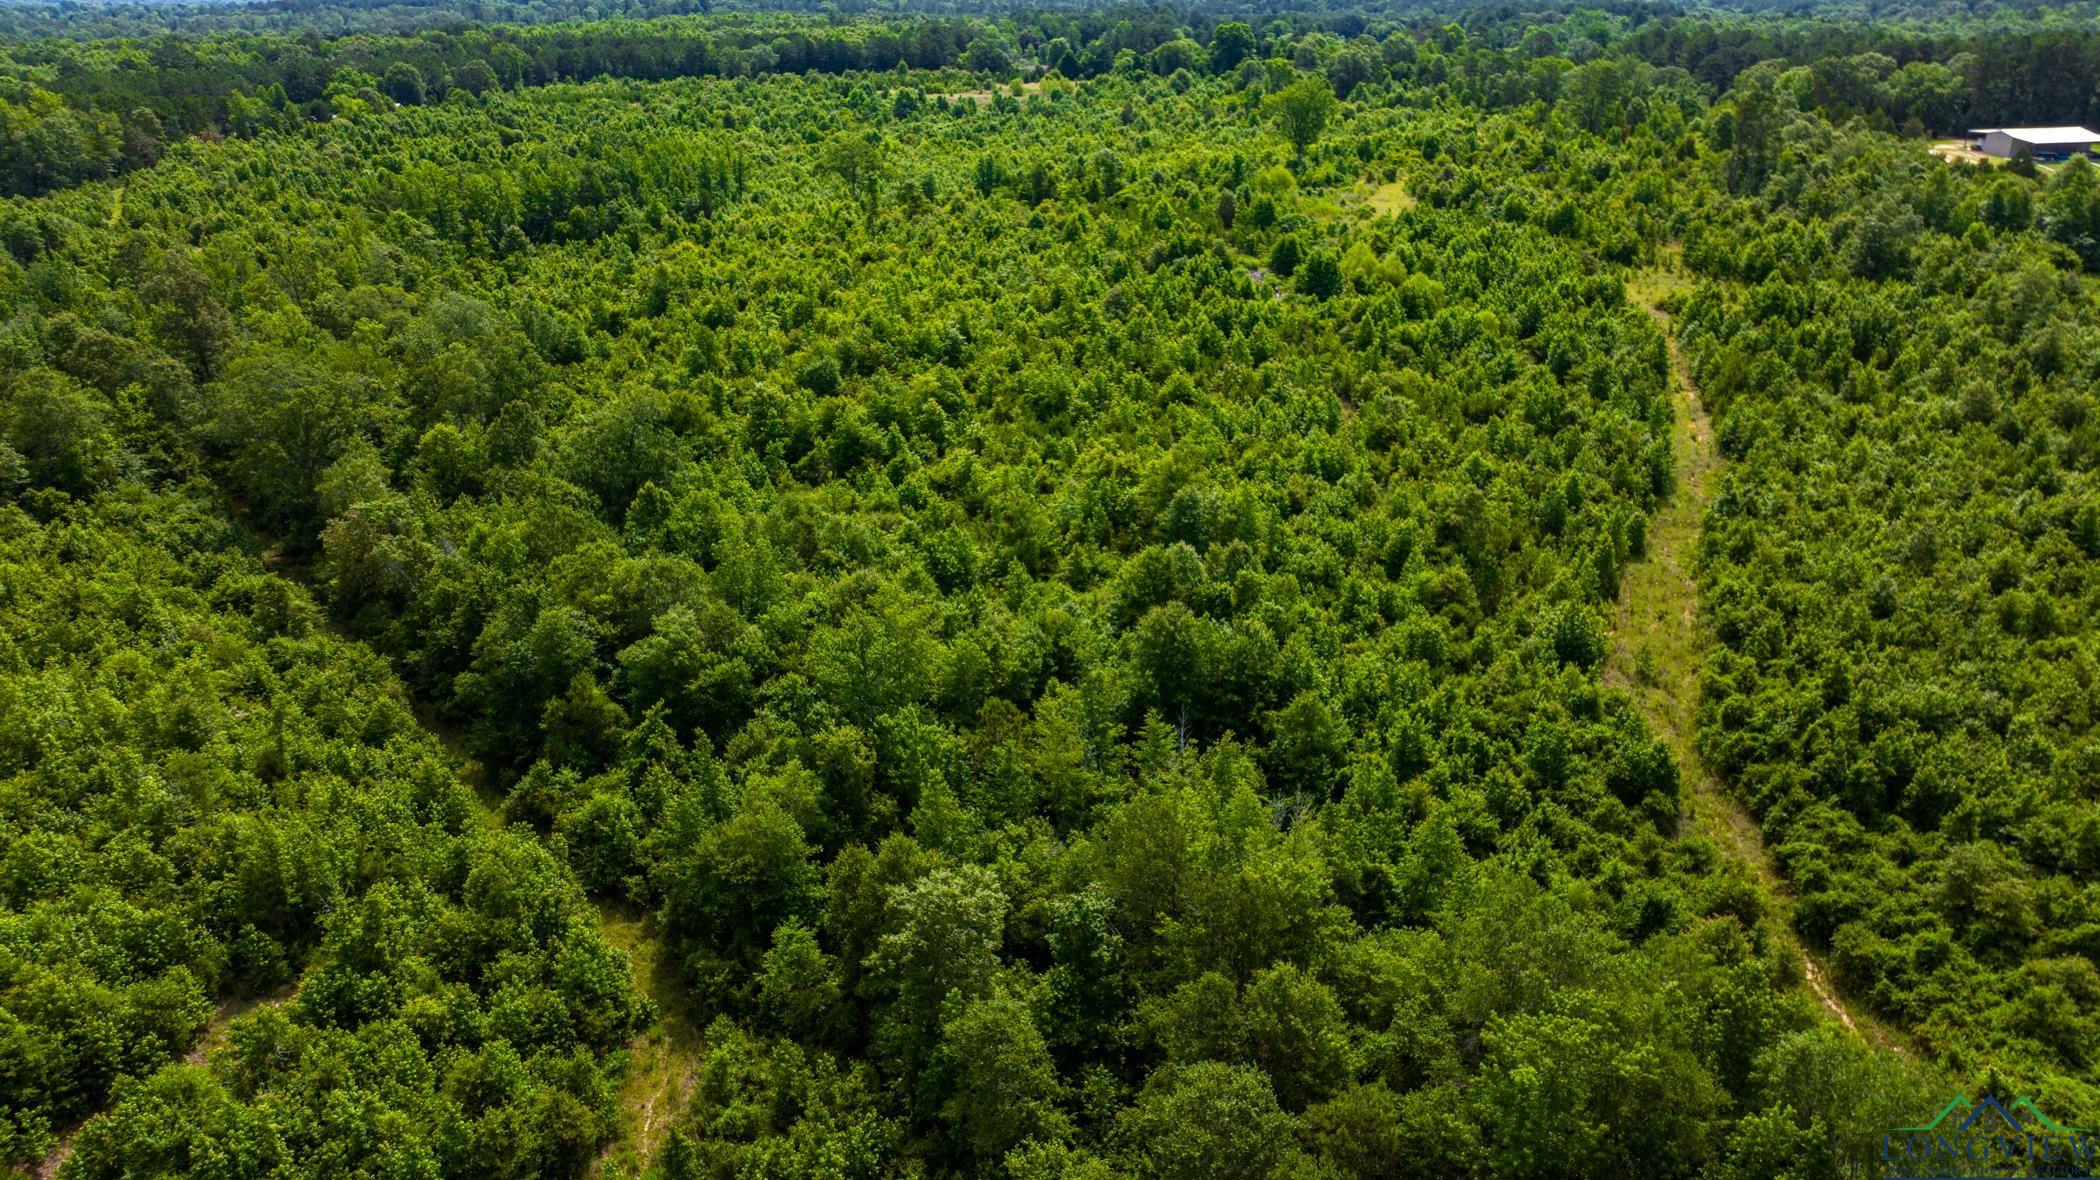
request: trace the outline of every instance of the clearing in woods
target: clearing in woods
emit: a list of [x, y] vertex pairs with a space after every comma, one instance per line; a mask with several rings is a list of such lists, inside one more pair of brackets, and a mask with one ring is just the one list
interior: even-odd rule
[[1416, 198], [1408, 191], [1404, 179], [1394, 179], [1370, 191], [1364, 198], [1363, 203], [1373, 216], [1396, 214], [1416, 204]]
[[1705, 646], [1699, 615], [1695, 564], [1703, 518], [1718, 483], [1721, 463], [1712, 424], [1690, 374], [1666, 307], [1670, 296], [1690, 290], [1691, 283], [1672, 249], [1659, 268], [1638, 273], [1628, 284], [1628, 298], [1655, 318], [1669, 350], [1676, 484], [1649, 522], [1643, 556], [1625, 568], [1603, 676], [1605, 683], [1628, 690], [1649, 726], [1669, 744], [1685, 776], [1688, 826], [1751, 872], [1771, 913], [1773, 930], [1796, 952], [1813, 997], [1848, 1031], [1877, 1045], [1908, 1053], [1908, 1047], [1865, 1014], [1852, 1011], [1832, 985], [1817, 958], [1799, 942], [1792, 923], [1792, 899], [1752, 814], [1730, 795], [1702, 759], [1696, 747], [1696, 710]]
[[985, 88], [948, 92], [943, 95], [928, 94], [928, 98], [937, 97], [945, 97], [951, 102], [963, 100], [971, 100], [980, 106], [988, 104], [1001, 93], [1023, 98], [1035, 95], [1042, 91], [1044, 85], [1039, 81], [1031, 81], [1019, 84], [1021, 94], [1015, 95], [1012, 86], [1003, 86], [996, 88]]
[[[608, 941], [628, 953], [638, 990], [655, 1004], [655, 1022], [630, 1043], [627, 1073], [619, 1098], [621, 1133], [598, 1163], [600, 1173], [639, 1175], [657, 1161], [674, 1118], [686, 1108], [698, 1078], [704, 1040], [688, 1017], [687, 995], [677, 965], [661, 939], [654, 916], [636, 906], [599, 903], [600, 927]], [[615, 1173], [612, 1164], [625, 1168]]]
[[1358, 186], [1341, 190], [1328, 197], [1307, 197], [1306, 202], [1307, 211], [1315, 220], [1328, 221], [1343, 217], [1362, 219], [1396, 215], [1413, 206], [1417, 200], [1407, 189], [1405, 177], [1397, 177], [1383, 181], [1369, 180]]

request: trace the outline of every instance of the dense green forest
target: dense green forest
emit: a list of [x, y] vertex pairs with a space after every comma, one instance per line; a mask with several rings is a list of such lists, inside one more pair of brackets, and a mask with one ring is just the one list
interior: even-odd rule
[[[7, 831], [0, 863], [0, 1133], [10, 1162], [38, 1159], [52, 1147], [51, 1132], [115, 1102], [114, 1113], [83, 1130], [71, 1175], [192, 1174], [226, 1168], [343, 1172], [381, 1140], [389, 1171], [569, 1173], [588, 1161], [612, 1120], [609, 1084], [623, 1042], [645, 1014], [624, 957], [602, 940], [575, 878], [533, 838], [491, 826], [415, 718], [382, 659], [329, 633], [323, 614], [303, 591], [264, 572], [244, 537], [194, 489], [120, 486], [90, 500], [52, 494], [74, 479], [110, 480], [95, 464], [133, 459], [108, 450], [108, 411], [49, 369], [10, 393], [12, 436], [33, 416], [81, 431], [84, 465], [0, 511], [0, 727]], [[212, 1024], [214, 999], [257, 1010], [229, 1033], [213, 1070], [184, 1060]], [[48, 458], [37, 455], [31, 480], [53, 478]]]
[[[2010, 174], [1975, 185], [1952, 184], [1938, 161], [1905, 158], [1880, 143], [1746, 225], [1693, 223], [1685, 249], [1716, 281], [1687, 302], [1688, 333], [1732, 469], [1706, 531], [1703, 597], [1721, 648], [1702, 691], [1701, 743], [1759, 814], [1802, 895], [1802, 933], [1831, 946], [1839, 975], [1877, 1006], [1981, 1057], [2007, 1052], [2091, 1083], [2100, 949], [2099, 731], [2095, 728], [2100, 539], [2100, 425], [2093, 402], [2096, 302], [2081, 269], [2100, 265], [2100, 174], [2082, 162], [2042, 187]], [[1810, 227], [1828, 217], [1826, 241]]]
[[[2066, 1127], [2100, 1118], [2100, 577], [2099, 173], [2088, 163], [1979, 167], [1932, 157], [1921, 134], [1976, 121], [2091, 120], [2100, 41], [2075, 8], [1840, 17], [1646, 8], [1092, 9], [834, 14], [500, 7], [428, 23], [393, 6], [87, 10], [64, 34], [22, 9], [0, 51], [0, 723], [0, 1169], [82, 1176], [1858, 1177], [1887, 1175], [1882, 1135], [1924, 1124], [1955, 1095], [2026, 1096]], [[1698, 647], [1696, 733], [1662, 732], [1640, 704], [1668, 684], [1617, 605], [1628, 570], [1661, 559], [1695, 570], [1672, 627]], [[1719, 481], [1692, 550], [1656, 554], [1648, 525], [1681, 482], [1686, 369], [1713, 413]]]

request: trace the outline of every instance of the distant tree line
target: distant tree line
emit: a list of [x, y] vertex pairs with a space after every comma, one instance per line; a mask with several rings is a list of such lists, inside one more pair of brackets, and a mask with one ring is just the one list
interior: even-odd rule
[[1954, 21], [1917, 26], [1784, 18], [1688, 17], [1637, 7], [1474, 11], [1454, 23], [1420, 12], [1300, 12], [1259, 22], [1163, 7], [1020, 10], [1004, 17], [850, 18], [772, 14], [703, 21], [693, 18], [476, 25], [330, 36], [274, 32], [17, 42], [0, 52], [0, 192], [30, 195], [151, 165], [177, 140], [289, 129], [355, 109], [413, 106], [508, 89], [607, 76], [645, 81], [688, 77], [958, 69], [999, 79], [1047, 70], [1072, 79], [1135, 71], [1198, 76], [1254, 68], [1266, 58], [1317, 71], [1344, 97], [1366, 84], [1444, 87], [1492, 107], [1555, 100], [1570, 83], [1610, 92], [1636, 63], [1681, 71], [1708, 96], [1729, 90], [1743, 71], [1764, 62], [1799, 67], [1800, 103], [1839, 121], [1856, 115], [1915, 134], [1986, 124], [2100, 121], [2100, 94], [2088, 81], [2100, 70], [2100, 33], [2091, 28], [1985, 27]]

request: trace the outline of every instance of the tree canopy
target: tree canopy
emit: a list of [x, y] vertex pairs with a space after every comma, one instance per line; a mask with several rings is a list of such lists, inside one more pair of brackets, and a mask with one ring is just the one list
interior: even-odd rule
[[[2099, 179], [2084, 161], [2017, 171], [1938, 160], [1903, 127], [2004, 109], [1997, 71], [2091, 52], [2087, 30], [1814, 20], [1596, 12], [1292, 11], [659, 15], [568, 21], [557, 6], [432, 29], [384, 8], [341, 37], [234, 15], [105, 13], [106, 34], [0, 45], [0, 170], [0, 893], [0, 1164], [68, 1175], [796, 1175], [1654, 1177], [1876, 1174], [1882, 1133], [1928, 1120], [1953, 1092], [2025, 1094], [2066, 1125], [2095, 1115], [2100, 746], [2094, 723]], [[1697, 757], [1669, 745], [1618, 666], [1621, 586], [1681, 478], [1673, 348], [1712, 408], [1722, 468], [1696, 545]], [[1694, 797], [1747, 804], [1778, 886], [1694, 818]], [[1818, 962], [1864, 1037], [1803, 984]]]

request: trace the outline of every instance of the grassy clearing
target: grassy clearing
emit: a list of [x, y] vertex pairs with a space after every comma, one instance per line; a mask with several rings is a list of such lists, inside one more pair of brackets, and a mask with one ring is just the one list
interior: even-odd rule
[[[1965, 140], [1935, 141], [1928, 150], [1934, 156], [1944, 161], [1977, 164], [1998, 167], [2010, 165], [2010, 159], [1990, 155], [1970, 148]], [[2036, 170], [2046, 176], [2064, 168], [2065, 162], [2036, 162]]]
[[1408, 191], [1404, 180], [1395, 179], [1372, 190], [1363, 198], [1363, 203], [1373, 216], [1395, 215], [1413, 206], [1417, 199]]
[[1704, 650], [1697, 610], [1696, 557], [1703, 514], [1711, 500], [1720, 462], [1711, 425], [1660, 304], [1689, 284], [1679, 272], [1661, 269], [1640, 274], [1628, 286], [1629, 297], [1661, 321], [1669, 341], [1674, 424], [1672, 443], [1677, 486], [1649, 521], [1644, 556], [1626, 568], [1613, 624], [1611, 645], [1604, 671], [1605, 682], [1628, 689], [1650, 726], [1670, 743], [1692, 786], [1690, 820], [1732, 856], [1746, 862], [1768, 886], [1778, 884], [1754, 821], [1726, 802], [1698, 755], [1695, 744], [1698, 681]]
[[[1002, 86], [997, 88], [982, 88], [962, 91], [950, 92], [945, 95], [951, 102], [967, 99], [975, 102], [980, 106], [988, 104], [999, 94], [1012, 94], [1011, 86]], [[1022, 83], [1023, 96], [1033, 95], [1042, 91], [1042, 83], [1037, 81]]]
[[[1694, 282], [1682, 263], [1682, 243], [1673, 241], [1660, 245], [1656, 265], [1629, 275], [1626, 285], [1626, 296], [1629, 301], [1654, 315], [1674, 350], [1676, 337], [1669, 331], [1668, 310], [1671, 297], [1691, 292]], [[1673, 382], [1689, 387], [1689, 379], [1683, 367], [1683, 357], [1673, 352]], [[1681, 401], [1678, 408], [1681, 414], [1684, 409]]]
[[1362, 185], [1338, 191], [1330, 195], [1308, 200], [1305, 212], [1316, 221], [1327, 221], [1345, 217], [1364, 219], [1396, 215], [1414, 205], [1417, 201], [1407, 189], [1404, 177], [1384, 182], [1365, 181]]
[[686, 992], [676, 963], [662, 940], [653, 915], [633, 906], [599, 903], [600, 927], [609, 942], [628, 953], [638, 990], [656, 1004], [656, 1020], [630, 1043], [628, 1068], [619, 1097], [621, 1134], [598, 1164], [599, 1175], [639, 1175], [658, 1158], [675, 1117], [691, 1099], [704, 1046], [699, 1029], [690, 1022]]

